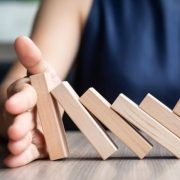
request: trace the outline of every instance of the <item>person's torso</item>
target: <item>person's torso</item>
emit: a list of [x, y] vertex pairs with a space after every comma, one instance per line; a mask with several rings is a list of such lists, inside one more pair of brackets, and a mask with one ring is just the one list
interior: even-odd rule
[[90, 87], [93, 87], [99, 91], [105, 98], [111, 102], [113, 102], [120, 93], [123, 93], [136, 102], [139, 103], [147, 93], [150, 93], [162, 101], [167, 105], [171, 107], [174, 105], [180, 96], [180, 1], [176, 0], [94, 0], [82, 37], [80, 48], [77, 57], [77, 62], [78, 64], [75, 76], [74, 83], [75, 90], [81, 95], [84, 92]]

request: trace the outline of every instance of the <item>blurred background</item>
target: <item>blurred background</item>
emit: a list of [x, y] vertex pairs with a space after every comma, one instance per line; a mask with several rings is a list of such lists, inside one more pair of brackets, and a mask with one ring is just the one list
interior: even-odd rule
[[16, 37], [20, 35], [25, 35], [29, 36], [31, 29], [33, 20], [37, 11], [39, 4], [40, 0], [0, 0], [0, 62], [2, 63], [6, 62], [7, 63], [13, 62], [16, 58], [15, 53], [13, 47], [13, 43]]

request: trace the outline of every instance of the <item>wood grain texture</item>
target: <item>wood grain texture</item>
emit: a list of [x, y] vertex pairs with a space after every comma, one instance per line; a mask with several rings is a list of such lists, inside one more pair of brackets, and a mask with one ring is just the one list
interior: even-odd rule
[[56, 99], [57, 99], [64, 109], [65, 111], [83, 133], [89, 141], [99, 153], [103, 159], [106, 159], [114, 153], [117, 149], [116, 145], [114, 144], [100, 125], [92, 117], [84, 107], [79, 101], [79, 97], [73, 89], [68, 82], [63, 82], [59, 85], [53, 90], [51, 92]]
[[137, 127], [159, 143], [166, 148], [171, 152], [178, 158], [180, 158], [180, 139], [167, 129], [142, 110], [132, 101], [122, 94], [121, 93], [112, 105], [112, 108], [130, 122]]
[[147, 94], [143, 100], [140, 104], [139, 107], [148, 114], [155, 119], [160, 123], [167, 128], [172, 132], [179, 137], [180, 137], [180, 118], [176, 115], [173, 112], [173, 111], [166, 106], [157, 99], [150, 94]]
[[2, 160], [5, 152], [0, 153], [0, 179], [3, 180], [70, 180], [74, 179], [77, 180], [114, 180], [118, 179], [123, 180], [136, 180], [140, 179], [145, 180], [179, 180], [180, 174], [180, 160], [175, 159], [167, 150], [146, 135], [144, 136], [153, 144], [153, 148], [145, 159], [139, 160], [134, 153], [115, 136], [111, 132], [109, 135], [118, 146], [119, 150], [115, 153], [106, 161], [102, 161], [98, 154], [94, 149], [88, 142], [86, 138], [79, 132], [67, 132], [67, 136], [69, 148], [71, 153], [68, 159], [58, 160], [59, 161], [39, 160], [35, 161], [25, 166], [19, 168], [11, 169], [4, 168], [2, 164]]
[[180, 116], [180, 98], [177, 103], [173, 109], [173, 111], [176, 115]]
[[53, 160], [59, 159], [63, 158], [68, 157], [69, 153], [64, 127], [61, 117], [60, 110], [57, 103], [53, 98], [49, 92], [45, 74], [41, 73], [43, 74], [38, 74], [30, 76], [32, 86], [34, 87], [36, 91], [38, 96], [37, 105], [37, 110], [43, 130], [44, 135], [48, 150], [50, 159]]
[[80, 98], [80, 102], [96, 117], [112, 132], [134, 152], [140, 159], [144, 158], [149, 152], [152, 148], [152, 146], [137, 132], [121, 117], [114, 111], [110, 108], [111, 104], [101, 95], [93, 88], [89, 88]]

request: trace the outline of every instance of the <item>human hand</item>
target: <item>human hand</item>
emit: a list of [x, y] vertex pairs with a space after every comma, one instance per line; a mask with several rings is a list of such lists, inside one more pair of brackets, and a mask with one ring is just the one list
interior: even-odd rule
[[[15, 167], [22, 166], [36, 159], [43, 158], [47, 157], [48, 155], [41, 124], [39, 123], [35, 107], [37, 100], [37, 96], [36, 92], [33, 87], [29, 83], [29, 78], [25, 78], [15, 81], [8, 89], [8, 98], [5, 103], [4, 120], [5, 122], [4, 127], [6, 126], [7, 135], [9, 140], [8, 147], [10, 154], [5, 158], [4, 162], [6, 166], [11, 167]], [[35, 74], [45, 72], [51, 80], [52, 84], [49, 84], [49, 89], [51, 89], [60, 82], [59, 77], [53, 68], [44, 61], [40, 51], [37, 47], [31, 40], [26, 37], [19, 37], [15, 42], [15, 47], [17, 55], [21, 63], [27, 70], [29, 74]]]

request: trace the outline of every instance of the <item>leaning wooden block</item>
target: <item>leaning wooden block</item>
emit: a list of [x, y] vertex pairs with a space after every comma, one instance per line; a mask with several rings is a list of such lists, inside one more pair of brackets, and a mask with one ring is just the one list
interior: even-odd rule
[[65, 111], [70, 117], [90, 142], [99, 153], [104, 160], [114, 153], [117, 149], [116, 145], [115, 145], [107, 135], [105, 131], [100, 126], [92, 117], [80, 102], [78, 96], [71, 86], [70, 86], [68, 82], [63, 82], [59, 85], [53, 90], [51, 92], [56, 99], [57, 99], [64, 109]]
[[80, 101], [91, 113], [95, 116], [109, 129], [137, 155], [140, 159], [144, 158], [145, 154], [146, 156], [152, 148], [152, 146], [138, 133], [122, 118], [114, 111], [110, 108], [111, 106], [109, 102], [94, 89], [92, 87], [88, 90], [81, 96]]
[[180, 158], [180, 139], [176, 136], [173, 133], [163, 126], [142, 110], [132, 101], [122, 94], [121, 93], [112, 105], [112, 108], [122, 116], [134, 125], [138, 127], [139, 129], [143, 131], [153, 139], [163, 146], [171, 152], [178, 158]]
[[162, 103], [157, 99], [150, 94], [147, 94], [146, 96], [140, 104], [139, 107], [148, 114], [155, 119], [160, 123], [167, 128], [172, 132], [179, 137], [180, 137], [180, 118], [171, 111], [173, 110], [170, 109]]
[[50, 159], [53, 160], [64, 158], [68, 156], [69, 154], [65, 132], [58, 105], [56, 101], [51, 95], [49, 92], [45, 74], [41, 73], [43, 74], [38, 74], [30, 76], [32, 86], [34, 87], [38, 95], [37, 106], [38, 115], [39, 115], [43, 130], [44, 135], [48, 150]]
[[180, 116], [180, 99], [175, 106], [173, 110], [173, 112], [179, 116]]

